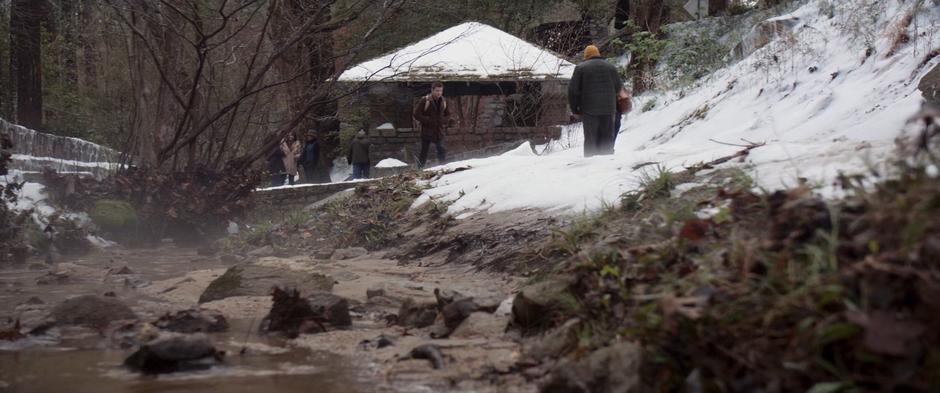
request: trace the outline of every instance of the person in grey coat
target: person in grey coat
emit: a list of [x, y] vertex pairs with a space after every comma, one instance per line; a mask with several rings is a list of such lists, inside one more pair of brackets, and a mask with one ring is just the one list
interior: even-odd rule
[[614, 130], [614, 119], [617, 111], [616, 104], [617, 95], [624, 86], [615, 67], [602, 57], [597, 47], [593, 45], [589, 45], [584, 52], [585, 61], [578, 65], [575, 69], [568, 88], [568, 100], [572, 113], [580, 117], [583, 123], [584, 133], [584, 156], [588, 157], [601, 154], [613, 154]]

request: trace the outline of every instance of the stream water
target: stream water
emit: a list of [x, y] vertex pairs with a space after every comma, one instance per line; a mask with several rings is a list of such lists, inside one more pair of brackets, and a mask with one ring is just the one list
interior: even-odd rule
[[[228, 332], [211, 334], [212, 343], [227, 354], [223, 364], [206, 370], [171, 374], [154, 377], [130, 372], [121, 365], [134, 349], [120, 349], [103, 333], [88, 328], [54, 328], [49, 334], [12, 342], [0, 341], [0, 392], [58, 392], [81, 393], [138, 392], [320, 392], [372, 392], [364, 367], [349, 358], [290, 346], [282, 339], [257, 334], [257, 320], [253, 319], [230, 319]], [[192, 270], [225, 268], [217, 258], [201, 258], [192, 250], [163, 248], [150, 250], [115, 250], [60, 264], [71, 269], [70, 277], [63, 281], [37, 285], [37, 281], [50, 275], [40, 264], [0, 269], [0, 327], [7, 327], [17, 318], [34, 321], [43, 317], [52, 306], [71, 296], [112, 291], [146, 320], [157, 310], [186, 309], [188, 305], [169, 302], [146, 295], [135, 287], [147, 287], [150, 282], [178, 277]], [[135, 274], [118, 279], [104, 272], [125, 265]], [[42, 305], [26, 305], [33, 297], [42, 300]]]

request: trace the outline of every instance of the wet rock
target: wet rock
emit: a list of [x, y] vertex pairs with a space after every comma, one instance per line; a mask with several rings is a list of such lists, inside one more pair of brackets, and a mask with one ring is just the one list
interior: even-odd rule
[[103, 327], [114, 321], [136, 319], [134, 312], [123, 302], [115, 298], [92, 295], [84, 295], [68, 299], [53, 308], [50, 316], [58, 325], [79, 325], [91, 327]]
[[918, 87], [927, 103], [935, 107], [940, 108], [940, 65], [936, 65], [933, 69], [923, 76], [919, 83]]
[[490, 338], [502, 336], [504, 333], [509, 321], [508, 317], [500, 317], [490, 313], [484, 312], [474, 312], [467, 317], [449, 336], [453, 338], [464, 338], [481, 337]]
[[334, 283], [333, 279], [321, 274], [296, 271], [287, 268], [263, 266], [251, 264], [244, 264], [231, 267], [223, 275], [212, 281], [199, 299], [199, 304], [235, 296], [265, 296], [271, 294], [272, 289], [277, 286], [296, 288], [302, 293], [323, 292], [331, 291]]
[[231, 254], [223, 254], [219, 256], [220, 263], [221, 262], [227, 264], [234, 264], [246, 262], [244, 257]]
[[365, 248], [359, 247], [350, 247], [352, 248], [339, 249], [335, 250], [329, 259], [336, 260], [344, 260], [356, 258], [366, 255], [368, 252]]
[[220, 312], [209, 310], [187, 309], [172, 314], [167, 313], [152, 323], [156, 327], [163, 330], [181, 333], [216, 332], [223, 332], [229, 330], [229, 325], [227, 320]]
[[340, 271], [330, 274], [334, 279], [338, 281], [352, 281], [356, 280], [360, 278], [360, 276], [352, 272], [346, 271]]
[[113, 291], [108, 291], [104, 293], [103, 296], [108, 297], [117, 297], [116, 293]]
[[439, 307], [443, 308], [457, 300], [463, 299], [467, 297], [457, 291], [446, 289], [435, 288], [433, 292], [438, 303]]
[[579, 319], [572, 319], [560, 326], [549, 331], [543, 336], [532, 339], [524, 347], [524, 352], [527, 358], [538, 361], [548, 358], [558, 358], [576, 349], [578, 344], [578, 331], [581, 327], [581, 323]]
[[569, 281], [564, 278], [554, 278], [527, 286], [518, 293], [513, 301], [512, 312], [514, 325], [527, 329], [537, 328], [547, 326], [559, 313], [563, 314], [571, 308], [576, 303], [568, 291]]
[[384, 334], [369, 340], [364, 340], [359, 343], [359, 348], [362, 350], [376, 349], [380, 349], [396, 345], [395, 344], [395, 339], [392, 337]]
[[324, 332], [328, 326], [337, 327], [347, 327], [352, 325], [349, 309], [349, 303], [347, 299], [325, 292], [314, 293], [307, 297], [302, 297], [298, 291], [291, 289], [282, 290], [276, 287], [272, 295], [273, 303], [271, 310], [261, 322], [261, 331], [282, 333], [292, 338], [302, 334]]
[[220, 363], [224, 356], [224, 352], [216, 349], [205, 334], [184, 335], [180, 334], [165, 334], [143, 345], [124, 361], [124, 365], [132, 370], [147, 374], [158, 374], [182, 371], [206, 369]]
[[453, 302], [443, 307], [441, 311], [445, 325], [452, 330], [456, 328], [469, 316], [480, 309], [479, 305], [477, 305], [473, 298], [465, 298]]
[[436, 318], [438, 313], [438, 304], [435, 302], [416, 303], [412, 298], [408, 298], [403, 301], [398, 314], [397, 323], [399, 326], [421, 328], [431, 326]]
[[268, 245], [253, 250], [248, 252], [247, 256], [257, 258], [271, 256], [275, 255], [275, 250], [272, 246]]
[[431, 344], [424, 344], [413, 349], [404, 357], [401, 359], [427, 359], [431, 364], [434, 369], [440, 369], [444, 364], [444, 357], [438, 346]]
[[70, 281], [70, 275], [65, 272], [51, 271], [47, 273], [47, 274], [37, 278], [35, 283], [38, 285], [47, 285], [64, 284]]
[[347, 327], [352, 325], [349, 309], [349, 304], [348, 300], [339, 296], [330, 293], [322, 292], [310, 294], [307, 298], [313, 312], [321, 317], [328, 323], [334, 326], [341, 327]]
[[38, 297], [34, 296], [21, 303], [21, 304], [28, 305], [44, 305], [45, 303], [43, 300]]
[[567, 359], [560, 361], [551, 373], [552, 379], [540, 389], [542, 393], [634, 393], [640, 391], [640, 379], [639, 372], [642, 350], [640, 346], [632, 343], [619, 343], [598, 350], [585, 358], [578, 361]]
[[330, 259], [334, 252], [334, 249], [328, 248], [322, 248], [315, 250], [313, 253], [314, 258], [321, 260], [326, 260]]
[[127, 275], [134, 274], [134, 273], [128, 266], [124, 266], [121, 268], [116, 270], [112, 270], [110, 274], [117, 275]]
[[382, 297], [386, 296], [386, 289], [387, 285], [383, 283], [379, 283], [369, 287], [366, 291], [366, 295], [367, 299], [371, 299], [375, 297]]

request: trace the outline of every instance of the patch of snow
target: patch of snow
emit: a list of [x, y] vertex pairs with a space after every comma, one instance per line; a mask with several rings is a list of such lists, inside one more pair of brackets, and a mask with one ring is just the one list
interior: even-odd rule
[[393, 124], [391, 123], [384, 123], [375, 128], [378, 130], [395, 130], [395, 128]]
[[117, 246], [117, 243], [105, 239], [98, 236], [92, 235], [90, 234], [85, 237], [90, 243], [96, 247], [101, 248], [107, 248]]
[[931, 164], [926, 168], [925, 169], [926, 174], [931, 178], [935, 179], [939, 177], [940, 177], [940, 171], [936, 165]]
[[[657, 93], [637, 100], [637, 109], [628, 117], [616, 141], [616, 154], [585, 158], [582, 153], [583, 139], [580, 124], [563, 127], [561, 139], [532, 149], [523, 146], [500, 156], [451, 163], [437, 168], [448, 169], [470, 165], [472, 169], [445, 175], [429, 183], [431, 188], [415, 202], [414, 207], [433, 198], [452, 202], [450, 213], [472, 210], [496, 212], [529, 207], [560, 213], [572, 213], [596, 209], [619, 200], [619, 195], [639, 187], [642, 170], [633, 171], [633, 165], [654, 161], [673, 171], [736, 153], [742, 148], [719, 143], [767, 142], [765, 146], [752, 150], [743, 162], [728, 162], [721, 167], [739, 167], [755, 173], [756, 186], [771, 189], [795, 185], [804, 180], [821, 187], [818, 192], [830, 197], [838, 190], [832, 184], [839, 172], [862, 173], [870, 162], [882, 162], [893, 153], [895, 138], [910, 131], [904, 128], [908, 118], [919, 110], [922, 100], [916, 81], [938, 61], [920, 67], [925, 49], [940, 46], [940, 35], [920, 35], [889, 58], [884, 57], [891, 45], [888, 28], [913, 8], [913, 3], [888, 0], [877, 22], [866, 25], [877, 37], [874, 54], [863, 61], [864, 45], [846, 29], [818, 9], [819, 2], [808, 2], [792, 14], [802, 21], [789, 38], [779, 38], [744, 59], [715, 73], [693, 90]], [[917, 16], [920, 26], [937, 25], [940, 15], [934, 10], [922, 9]], [[834, 0], [841, 12], [849, 12], [855, 2], [851, 0]], [[656, 99], [657, 107], [642, 114], [639, 110], [646, 99]], [[779, 62], [766, 61], [775, 56]]]
[[397, 159], [393, 158], [387, 158], [378, 162], [375, 166], [377, 168], [392, 168], [407, 167], [408, 164]]
[[468, 22], [450, 28], [397, 51], [352, 67], [339, 77], [339, 81], [352, 82], [375, 80], [393, 81], [398, 80], [439, 80], [443, 74], [450, 80], [465, 78], [469, 80], [490, 79], [533, 80], [558, 79], [570, 79], [574, 69], [573, 64], [546, 50], [503, 31], [480, 22]]

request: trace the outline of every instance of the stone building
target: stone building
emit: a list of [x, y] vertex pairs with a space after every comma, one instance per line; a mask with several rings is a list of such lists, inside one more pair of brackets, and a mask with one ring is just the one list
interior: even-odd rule
[[477, 22], [467, 22], [453, 27], [404, 48], [352, 67], [340, 76], [339, 81], [355, 87], [355, 92], [341, 106], [339, 118], [353, 128], [361, 127], [368, 130], [372, 144], [373, 163], [386, 157], [414, 163], [420, 140], [418, 126], [412, 116], [412, 109], [421, 96], [428, 94], [432, 81], [442, 81], [445, 87], [444, 94], [456, 124], [447, 131], [445, 138], [449, 160], [489, 155], [508, 150], [527, 140], [543, 143], [560, 135], [560, 126], [569, 120], [566, 92], [575, 65], [553, 53], [493, 27]]

